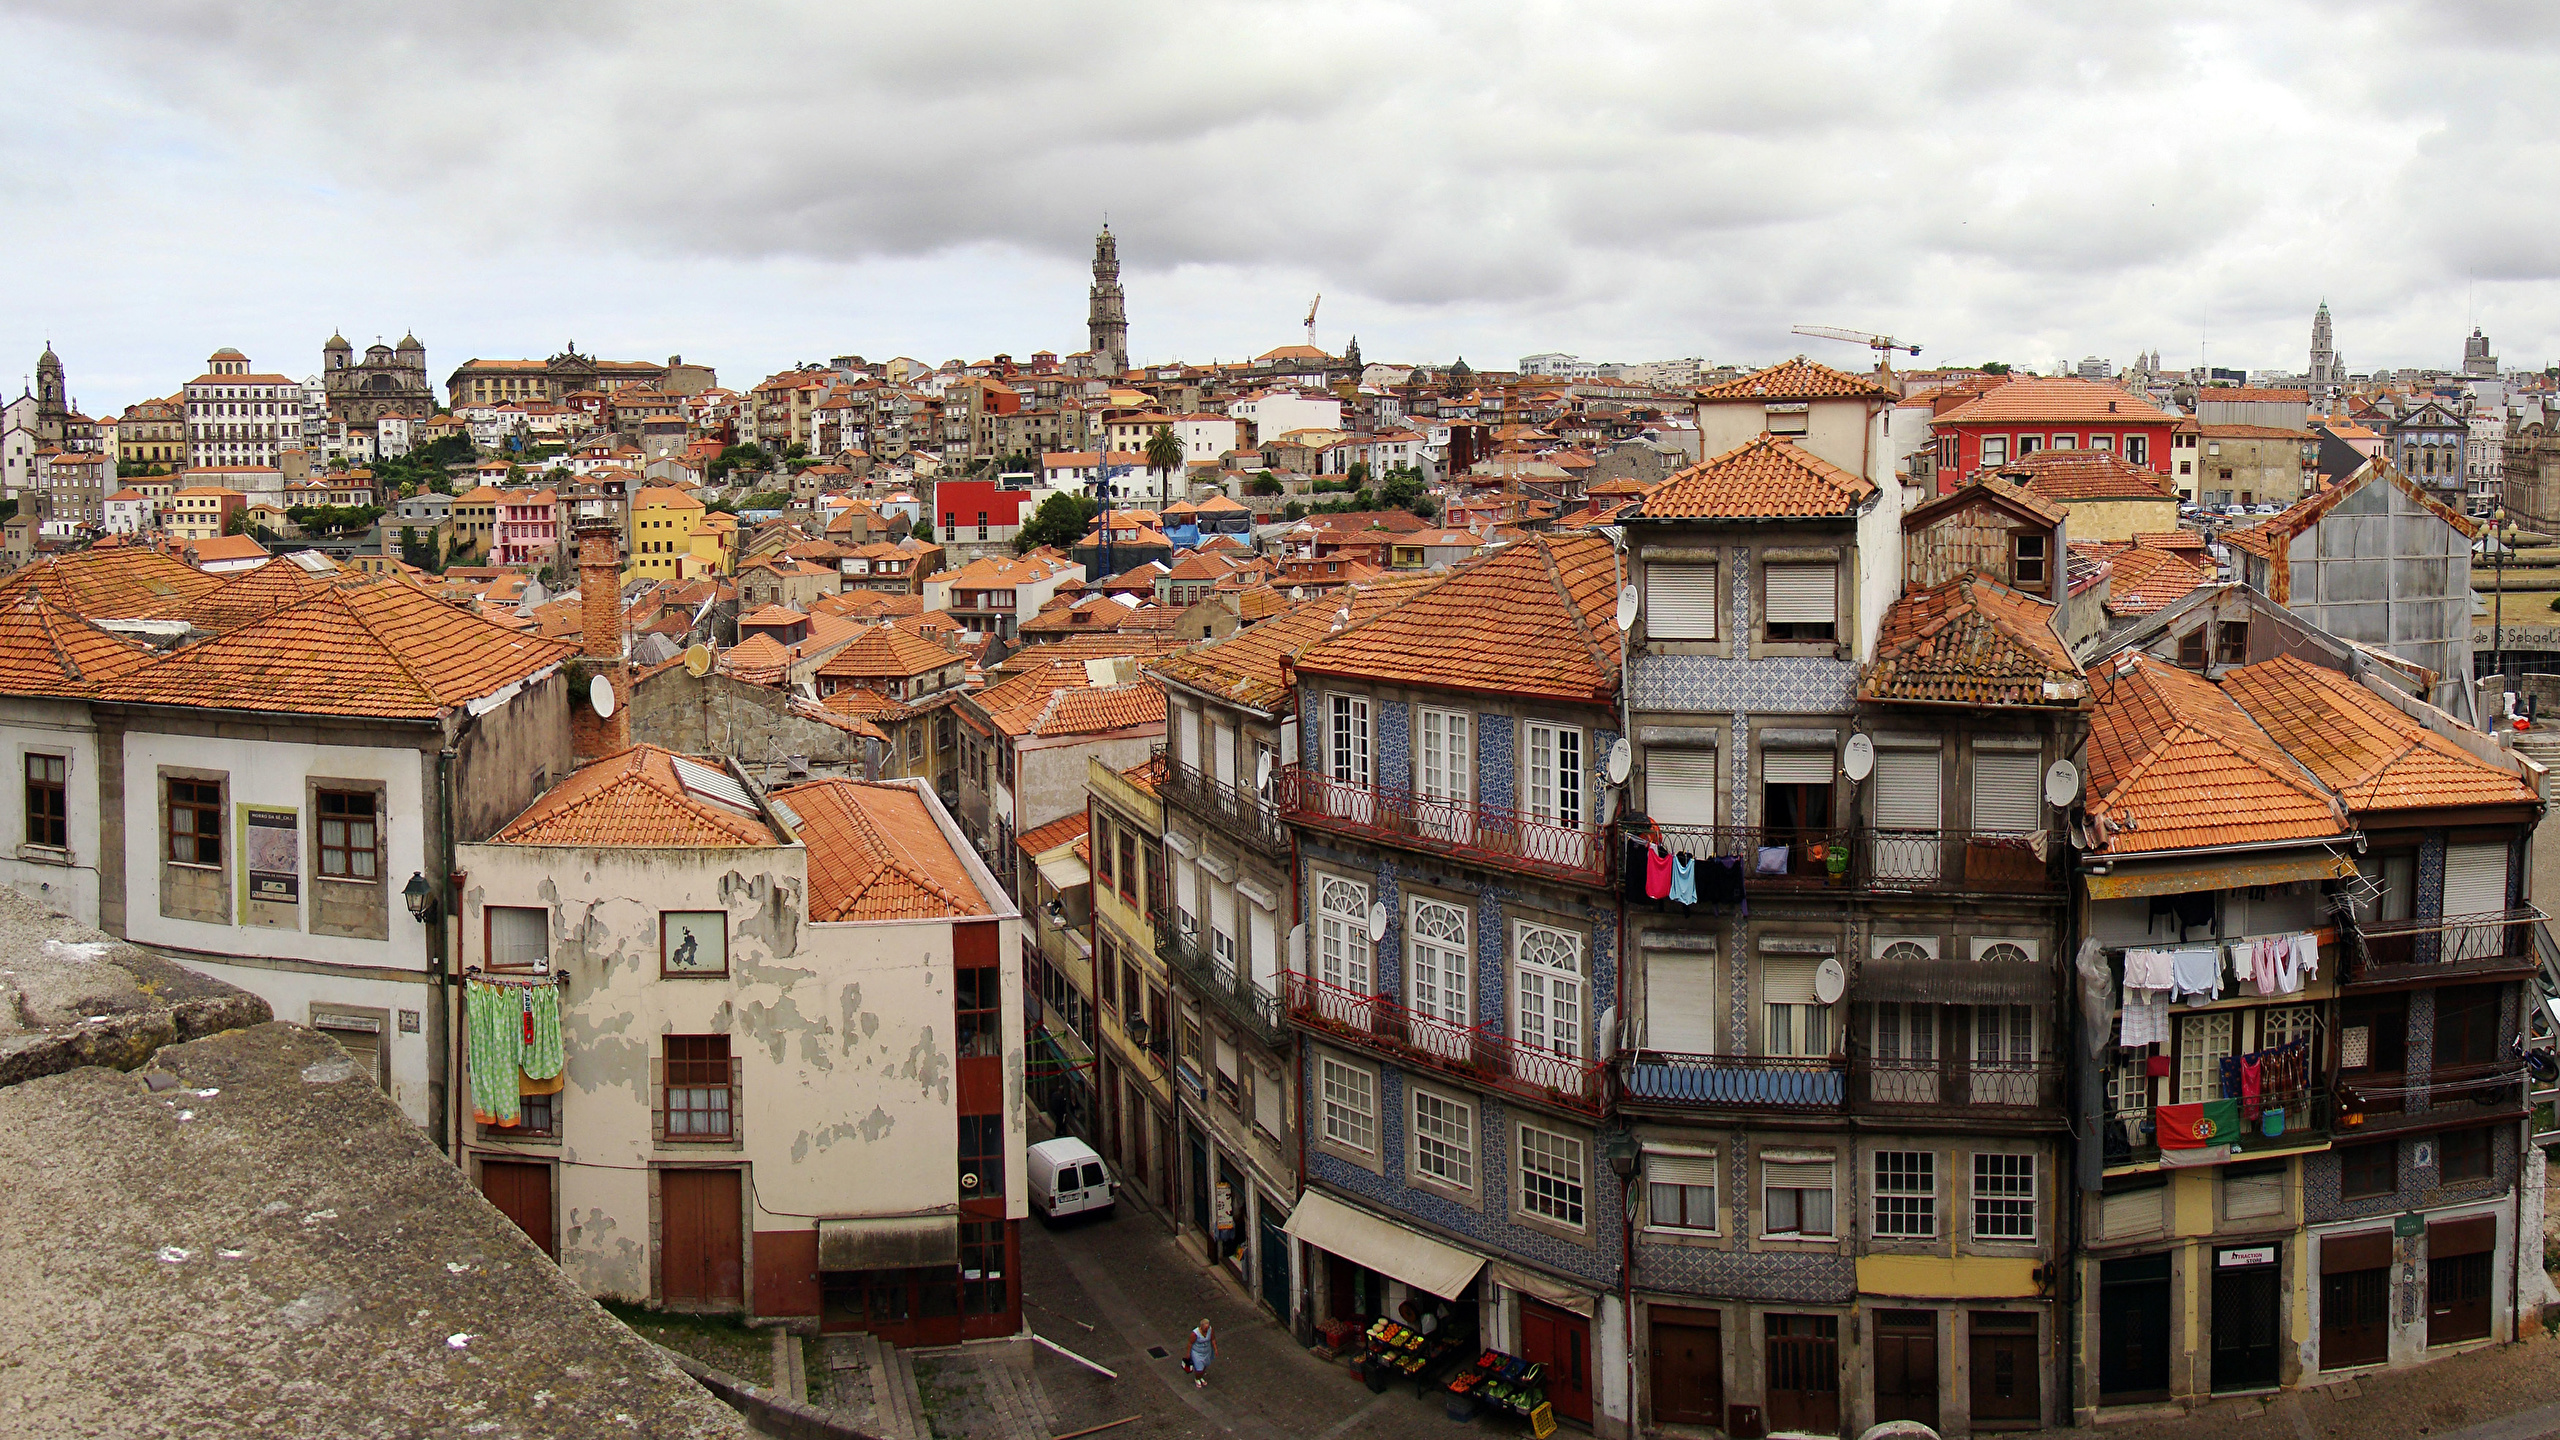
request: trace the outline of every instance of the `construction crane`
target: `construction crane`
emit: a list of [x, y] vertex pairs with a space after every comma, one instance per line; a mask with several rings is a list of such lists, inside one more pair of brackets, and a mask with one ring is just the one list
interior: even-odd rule
[[1322, 297], [1319, 292], [1314, 298], [1303, 322], [1306, 333], [1306, 343], [1309, 348], [1315, 348], [1315, 329], [1317, 313]]
[[1921, 345], [1904, 344], [1891, 337], [1833, 327], [1815, 326], [1794, 326], [1791, 333], [1798, 335], [1866, 345], [1876, 352], [1879, 371], [1889, 371], [1891, 353], [1899, 351], [1915, 357], [1921, 352]]

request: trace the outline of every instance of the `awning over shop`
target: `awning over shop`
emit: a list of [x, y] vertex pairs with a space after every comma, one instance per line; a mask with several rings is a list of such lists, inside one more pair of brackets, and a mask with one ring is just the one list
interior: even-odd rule
[[1484, 1258], [1366, 1213], [1311, 1189], [1302, 1193], [1283, 1230], [1292, 1237], [1444, 1299], [1461, 1300], [1485, 1262]]
[[2197, 868], [2119, 872], [2084, 877], [2091, 899], [2114, 899], [2244, 888], [2297, 881], [2350, 878], [2357, 873], [2351, 857], [2322, 853], [2314, 856], [2265, 860], [2254, 863], [2226, 863]]
[[1088, 885], [1091, 878], [1090, 869], [1085, 862], [1075, 857], [1070, 849], [1038, 863], [1039, 874], [1055, 889], [1064, 892]]
[[957, 1214], [820, 1220], [818, 1227], [818, 1258], [821, 1271], [855, 1271], [955, 1265], [959, 1261], [958, 1220]]
[[1964, 1004], [2037, 1003], [2052, 1000], [2059, 981], [2053, 972], [2037, 962], [2006, 962], [1949, 957], [1877, 958], [1864, 961], [1860, 968], [1852, 997], [1861, 1002], [1952, 1003]]

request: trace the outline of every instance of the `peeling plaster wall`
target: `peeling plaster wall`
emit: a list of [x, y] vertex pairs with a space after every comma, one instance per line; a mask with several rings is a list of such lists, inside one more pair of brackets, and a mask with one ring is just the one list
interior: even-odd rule
[[[552, 964], [570, 978], [562, 1000], [566, 1077], [559, 1143], [482, 1143], [474, 1125], [474, 1150], [556, 1159], [561, 1264], [592, 1294], [646, 1297], [651, 1293], [649, 1174], [654, 1163], [741, 1164], [749, 1171], [753, 1231], [809, 1229], [817, 1217], [904, 1213], [952, 1205], [957, 1184], [951, 923], [809, 925], [805, 853], [802, 849], [586, 850], [470, 844], [463, 847], [462, 960], [477, 967], [486, 957], [486, 906], [523, 904], [551, 912]], [[733, 1144], [663, 1144], [652, 1139], [662, 1035], [728, 1033], [740, 1084]], [[729, 976], [661, 978], [658, 933], [661, 910], [724, 910], [729, 916]], [[1018, 958], [1006, 1003], [1019, 1004]], [[1007, 1092], [1019, 1095], [1017, 1056]]]

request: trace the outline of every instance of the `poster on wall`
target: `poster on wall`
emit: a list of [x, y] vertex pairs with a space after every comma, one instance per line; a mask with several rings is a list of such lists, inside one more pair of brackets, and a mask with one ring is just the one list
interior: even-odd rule
[[299, 812], [292, 810], [242, 806], [241, 852], [243, 868], [242, 903], [243, 923], [276, 926], [297, 925], [300, 882]]
[[661, 913], [662, 975], [723, 975], [727, 974], [726, 911], [664, 911]]

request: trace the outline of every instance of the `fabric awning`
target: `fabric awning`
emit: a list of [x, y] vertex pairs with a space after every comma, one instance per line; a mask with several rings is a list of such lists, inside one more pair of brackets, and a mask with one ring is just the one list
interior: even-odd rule
[[2253, 863], [2227, 863], [2198, 868], [2126, 872], [2084, 876], [2091, 899], [2127, 898], [2243, 888], [2299, 881], [2349, 878], [2357, 874], [2353, 860], [2345, 855], [2323, 854], [2305, 857], [2266, 860]]
[[959, 1259], [958, 1215], [872, 1217], [821, 1220], [818, 1225], [818, 1264], [821, 1271], [855, 1271], [956, 1265]]
[[1948, 957], [1903, 959], [1876, 958], [1863, 962], [1852, 988], [1852, 998], [1860, 1002], [1953, 1003], [2040, 1003], [2053, 999], [2059, 980], [2049, 968], [2037, 962], [1997, 962]]
[[1354, 1208], [1315, 1190], [1306, 1190], [1283, 1228], [1290, 1236], [1447, 1300], [1462, 1300], [1486, 1259]]
[[1069, 851], [1040, 862], [1037, 867], [1040, 874], [1053, 888], [1063, 893], [1089, 885], [1091, 878], [1089, 866]]

